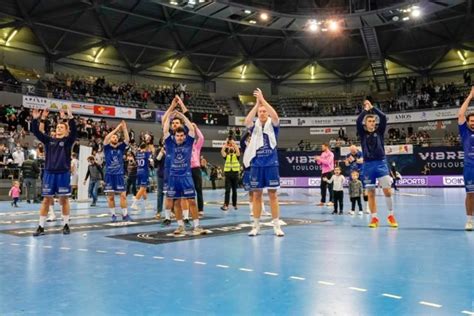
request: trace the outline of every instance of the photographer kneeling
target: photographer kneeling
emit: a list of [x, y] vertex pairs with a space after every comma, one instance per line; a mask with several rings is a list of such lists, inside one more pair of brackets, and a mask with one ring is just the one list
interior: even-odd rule
[[237, 210], [237, 190], [239, 178], [240, 166], [239, 160], [240, 154], [240, 150], [234, 141], [229, 137], [225, 145], [222, 147], [221, 152], [222, 157], [225, 159], [224, 171], [225, 177], [225, 199], [224, 204], [221, 208], [221, 210], [226, 211], [228, 210], [230, 197], [230, 191], [232, 188], [232, 204], [235, 210]]

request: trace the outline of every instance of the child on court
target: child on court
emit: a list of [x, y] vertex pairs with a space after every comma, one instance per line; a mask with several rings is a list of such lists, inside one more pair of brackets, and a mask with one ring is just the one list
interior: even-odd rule
[[355, 205], [357, 202], [359, 211], [358, 213], [359, 215], [363, 215], [362, 205], [361, 200], [361, 196], [363, 192], [363, 188], [362, 183], [359, 179], [359, 171], [355, 170], [351, 172], [351, 178], [349, 184], [349, 194], [351, 202], [351, 210], [348, 214], [353, 215], [355, 214]]
[[11, 205], [14, 207], [18, 207], [18, 205], [17, 205], [20, 195], [21, 192], [20, 185], [19, 181], [14, 181], [12, 186], [9, 192], [9, 195], [12, 199]]
[[[331, 176], [331, 178], [324, 177], [323, 180], [324, 181], [328, 183], [333, 183], [333, 187], [334, 207], [334, 211], [331, 213], [334, 215], [343, 215], [343, 185], [345, 178], [341, 173], [341, 169], [337, 166], [334, 170], [334, 175]], [[339, 208], [339, 213], [338, 211]]]

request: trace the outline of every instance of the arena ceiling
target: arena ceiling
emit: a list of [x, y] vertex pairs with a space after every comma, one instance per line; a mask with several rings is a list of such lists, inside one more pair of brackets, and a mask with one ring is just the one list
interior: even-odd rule
[[[72, 56], [93, 50], [96, 56], [117, 60], [128, 71], [135, 73], [144, 72], [157, 65], [184, 58], [190, 62], [190, 66], [203, 80], [211, 80], [236, 67], [249, 64], [270, 79], [276, 81], [283, 81], [308, 65], [319, 64], [344, 80], [355, 78], [374, 61], [362, 29], [371, 28], [375, 30], [377, 47], [381, 56], [374, 58], [387, 59], [419, 73], [428, 73], [452, 49], [470, 51], [474, 50], [474, 35], [473, 0], [403, 1], [355, 1], [348, 7], [348, 0], [295, 0], [289, 1], [255, 0], [214, 1], [202, 0], [75, 0], [3, 0], [0, 9], [0, 28], [4, 30], [4, 45], [15, 46], [13, 42], [21, 42], [41, 48], [44, 55], [54, 62], [59, 62]], [[419, 19], [404, 20], [403, 9], [415, 4], [424, 12]], [[332, 18], [339, 23], [337, 32], [331, 32], [324, 29]], [[310, 32], [307, 23], [308, 19], [318, 20], [318, 31]], [[379, 7], [364, 8], [366, 2], [379, 3]], [[258, 18], [263, 11], [269, 15], [265, 22]]]

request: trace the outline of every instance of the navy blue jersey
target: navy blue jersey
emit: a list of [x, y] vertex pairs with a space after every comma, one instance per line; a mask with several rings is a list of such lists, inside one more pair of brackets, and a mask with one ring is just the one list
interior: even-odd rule
[[464, 124], [459, 125], [459, 130], [461, 138], [461, 140], [464, 152], [464, 165], [470, 167], [474, 167], [474, 131], [473, 131], [467, 126], [467, 122], [462, 123]]
[[[251, 162], [251, 166], [256, 167], [260, 167], [279, 166], [279, 162], [278, 158], [277, 147], [273, 148], [273, 150], [270, 146], [270, 142], [267, 134], [263, 133], [264, 145], [257, 149], [256, 155]], [[279, 131], [279, 126], [272, 126], [274, 130], [275, 138], [278, 139]], [[253, 126], [250, 130], [251, 134], [253, 131]]]
[[33, 134], [44, 144], [45, 152], [45, 170], [51, 173], [61, 173], [70, 171], [72, 146], [76, 139], [76, 134], [77, 132], [75, 120], [71, 119], [68, 123], [69, 127], [69, 135], [62, 138], [53, 138], [39, 131], [39, 124], [38, 120], [33, 120], [31, 129]]
[[141, 152], [143, 151], [138, 151], [135, 157], [135, 158], [137, 165], [137, 175], [149, 176], [149, 161], [151, 154], [151, 153], [147, 151]]
[[372, 132], [367, 131], [364, 127], [363, 121], [365, 116], [369, 114], [367, 111], [363, 110], [357, 119], [357, 131], [360, 137], [363, 156], [365, 162], [370, 161], [381, 160], [385, 159], [384, 138], [384, 134], [386, 129], [387, 123], [387, 119], [385, 114], [378, 109], [374, 107], [373, 110], [375, 115], [379, 116], [379, 123], [375, 130]]
[[165, 141], [166, 149], [168, 155], [168, 152], [170, 156], [169, 175], [172, 176], [191, 176], [191, 161], [192, 149], [194, 141], [194, 138], [188, 135], [187, 135], [185, 140], [183, 144], [179, 145], [176, 142], [174, 136], [169, 136]]
[[348, 158], [352, 156], [354, 159], [349, 165], [348, 167], [350, 172], [355, 171], [360, 171], [362, 167], [362, 164], [357, 162], [357, 160], [363, 157], [363, 156], [362, 152], [358, 150], [355, 155], [351, 153], [347, 154], [346, 158]]
[[124, 175], [124, 156], [125, 150], [127, 146], [125, 143], [121, 143], [115, 147], [110, 144], [104, 145], [104, 153], [106, 165], [106, 173], [110, 175]]

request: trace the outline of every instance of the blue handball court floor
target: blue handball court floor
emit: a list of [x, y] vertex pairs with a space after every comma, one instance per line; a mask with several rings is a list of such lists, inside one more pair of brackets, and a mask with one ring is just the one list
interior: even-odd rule
[[[133, 215], [134, 221], [129, 223], [110, 223], [105, 198], [94, 208], [89, 208], [87, 203], [72, 203], [71, 234], [66, 236], [59, 233], [61, 222], [47, 223], [47, 235], [35, 238], [30, 235], [37, 225], [37, 205], [21, 203], [19, 208], [12, 208], [8, 202], [0, 202], [0, 315], [474, 315], [474, 232], [465, 232], [464, 190], [460, 188], [444, 189], [401, 189], [394, 197], [395, 213], [400, 226], [397, 230], [387, 226], [385, 205], [382, 194], [378, 192], [380, 227], [374, 230], [367, 227], [369, 216], [331, 215], [332, 208], [315, 206], [320, 196], [318, 190], [296, 189], [281, 190], [281, 208], [286, 236], [282, 238], [275, 237], [269, 224], [259, 237], [249, 237], [249, 212], [246, 193], [239, 190], [239, 209], [225, 213], [219, 209], [223, 199], [223, 190], [205, 191], [205, 215], [200, 223], [210, 231], [205, 237], [174, 237], [169, 235], [176, 226], [161, 227], [152, 209]], [[344, 212], [349, 211], [346, 195]]]

